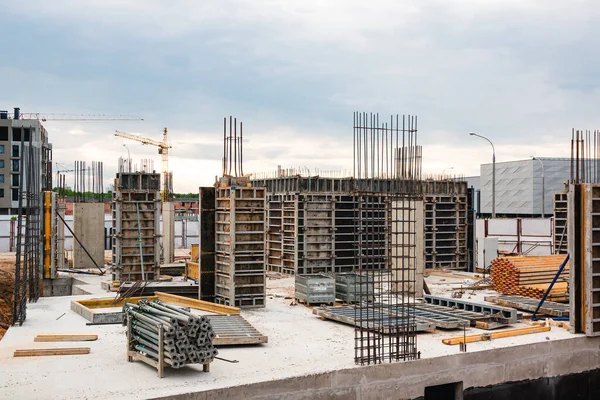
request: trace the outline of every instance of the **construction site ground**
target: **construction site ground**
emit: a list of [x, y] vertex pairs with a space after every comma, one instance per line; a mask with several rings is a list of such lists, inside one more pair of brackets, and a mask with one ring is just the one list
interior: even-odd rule
[[[216, 360], [211, 365], [209, 373], [202, 373], [202, 366], [190, 366], [177, 370], [166, 369], [164, 378], [158, 378], [156, 370], [141, 362], [126, 362], [125, 328], [119, 325], [86, 326], [86, 320], [69, 309], [73, 299], [110, 297], [116, 295], [100, 289], [100, 282], [106, 278], [95, 276], [79, 275], [80, 286], [92, 294], [83, 296], [40, 298], [38, 302], [29, 304], [24, 325], [10, 328], [0, 343], [0, 398], [39, 399], [74, 399], [151, 398], [280, 379], [342, 369], [357, 368], [354, 363], [354, 328], [331, 321], [324, 321], [312, 314], [312, 310], [304, 305], [293, 305], [294, 277], [285, 277], [268, 280], [268, 299], [266, 309], [242, 310], [242, 315], [268, 338], [268, 343], [263, 345], [224, 347], [219, 349], [221, 357], [240, 362], [232, 363]], [[552, 331], [468, 344], [468, 352], [472, 352], [524, 344], [571, 338], [575, 337], [560, 327], [553, 327]], [[418, 347], [424, 359], [438, 356], [459, 354], [459, 347], [442, 344], [441, 339], [462, 335], [462, 331], [437, 331], [418, 334]], [[48, 347], [91, 347], [91, 353], [86, 355], [13, 358], [13, 352], [17, 349], [49, 348]], [[36, 343], [33, 336], [44, 333], [95, 333], [99, 335], [98, 341], [71, 343]], [[433, 294], [450, 296], [449, 287], [460, 286], [461, 277], [429, 276], [427, 282]], [[484, 296], [495, 292], [488, 290], [478, 290], [475, 294], [466, 293], [462, 298], [483, 301]], [[480, 329], [468, 328], [466, 334], [483, 333]], [[511, 326], [515, 328], [529, 326], [523, 322]]]

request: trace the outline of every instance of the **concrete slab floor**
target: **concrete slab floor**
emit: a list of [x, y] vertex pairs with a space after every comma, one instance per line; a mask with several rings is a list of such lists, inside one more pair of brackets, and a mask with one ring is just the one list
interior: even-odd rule
[[[103, 399], [124, 398], [141, 399], [285, 378], [341, 369], [354, 368], [354, 335], [352, 327], [329, 321], [324, 321], [313, 315], [311, 310], [301, 305], [291, 306], [293, 294], [293, 278], [268, 280], [268, 300], [266, 309], [242, 311], [242, 315], [258, 329], [269, 337], [269, 343], [263, 346], [221, 347], [219, 356], [240, 361], [235, 364], [214, 360], [209, 373], [203, 373], [200, 366], [191, 366], [178, 370], [166, 369], [164, 379], [158, 379], [156, 370], [140, 362], [127, 363], [125, 353], [125, 328], [119, 325], [97, 326], [85, 326], [87, 321], [70, 310], [70, 301], [76, 299], [115, 296], [100, 289], [100, 281], [107, 278], [79, 275], [78, 279], [84, 281], [86, 290], [93, 290], [93, 295], [45, 298], [28, 305], [26, 323], [21, 327], [11, 327], [0, 344], [0, 398], [39, 399]], [[563, 329], [554, 327], [549, 332], [468, 344], [468, 352], [574, 337]], [[437, 331], [418, 335], [418, 345], [423, 358], [459, 354], [459, 347], [443, 345], [440, 339], [461, 335], [460, 331]], [[89, 355], [12, 358], [15, 349], [58, 347], [85, 347], [92, 348]], [[65, 343], [34, 343], [33, 336], [43, 333], [98, 333], [99, 339], [93, 342]], [[440, 294], [447, 283], [431, 280], [434, 294]], [[467, 334], [483, 332], [477, 329], [468, 329]], [[528, 326], [520, 323], [514, 327]]]

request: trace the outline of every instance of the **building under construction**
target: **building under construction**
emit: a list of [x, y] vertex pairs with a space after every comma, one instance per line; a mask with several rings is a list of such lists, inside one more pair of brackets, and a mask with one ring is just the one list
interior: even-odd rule
[[[374, 200], [361, 193], [357, 193], [353, 188], [362, 181], [349, 177], [344, 178], [315, 176], [304, 176], [304, 171], [291, 169], [279, 169], [276, 173], [259, 175], [252, 178], [252, 186], [265, 187], [267, 191], [266, 228], [266, 266], [268, 270], [288, 274], [309, 274], [323, 272], [334, 273], [354, 271], [357, 240], [361, 227], [355, 223], [358, 213]], [[463, 270], [472, 270], [474, 261], [474, 218], [472, 190], [467, 187], [467, 182], [448, 179], [428, 179], [420, 181], [424, 211], [422, 216], [424, 228], [423, 237], [424, 265], [426, 269], [440, 268]], [[381, 211], [370, 210], [367, 217], [382, 230], [386, 229], [385, 201], [379, 197]], [[384, 194], [391, 181], [383, 179], [372, 185], [373, 193]], [[385, 247], [385, 236], [371, 238], [380, 241], [375, 247]]]
[[223, 133], [223, 162], [222, 177], [215, 183], [215, 187], [200, 188], [200, 227], [203, 232], [200, 247], [199, 277], [200, 283], [200, 298], [213, 298], [209, 284], [214, 283], [214, 301], [219, 304], [244, 308], [263, 308], [266, 303], [265, 242], [265, 189], [251, 184], [248, 178], [243, 171], [243, 124], [239, 123], [239, 135], [237, 120], [230, 117], [229, 124], [224, 118]]

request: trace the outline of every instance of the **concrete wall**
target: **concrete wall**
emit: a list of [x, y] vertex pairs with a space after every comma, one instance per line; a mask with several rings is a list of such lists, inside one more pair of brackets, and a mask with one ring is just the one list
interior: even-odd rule
[[425, 387], [458, 382], [463, 382], [463, 389], [493, 385], [510, 382], [565, 375], [597, 369], [600, 364], [600, 338], [575, 337], [570, 339], [548, 341], [539, 343], [425, 359], [407, 362], [341, 370], [323, 373], [200, 392], [161, 397], [162, 400], [172, 400], [247, 399], [256, 400], [285, 398], [289, 400], [312, 399], [358, 399], [363, 400], [406, 399], [414, 399], [424, 395]]
[[[104, 265], [104, 205], [101, 203], [77, 203], [74, 207], [74, 231], [75, 235], [83, 245], [88, 252], [99, 266]], [[94, 263], [78, 243], [74, 240], [73, 251], [74, 268], [96, 268]]]

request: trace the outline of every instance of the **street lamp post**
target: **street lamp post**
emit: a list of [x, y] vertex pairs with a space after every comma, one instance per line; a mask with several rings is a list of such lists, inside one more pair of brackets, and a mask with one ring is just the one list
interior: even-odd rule
[[132, 172], [131, 169], [131, 161], [130, 152], [128, 146], [125, 144], [122, 145], [127, 149], [128, 153], [128, 163], [129, 171], [127, 172], [131, 173]]
[[492, 218], [496, 218], [496, 214], [495, 189], [496, 184], [495, 175], [496, 170], [495, 167], [495, 158], [496, 160], [495, 152], [495, 148], [492, 142], [487, 138], [481, 135], [479, 135], [473, 132], [470, 132], [469, 135], [479, 137], [488, 141], [492, 147], [493, 153], [493, 161], [492, 182]]
[[542, 185], [541, 189], [542, 193], [541, 198], [541, 210], [542, 218], [544, 218], [545, 214], [545, 172], [544, 165], [541, 159], [540, 158], [532, 157], [533, 160], [535, 160], [539, 161], [542, 167], [542, 175], [541, 180], [542, 178]]
[[444, 176], [445, 171], [450, 170], [454, 169], [452, 168], [454, 167], [450, 167], [445, 169], [442, 171], [442, 176]]

